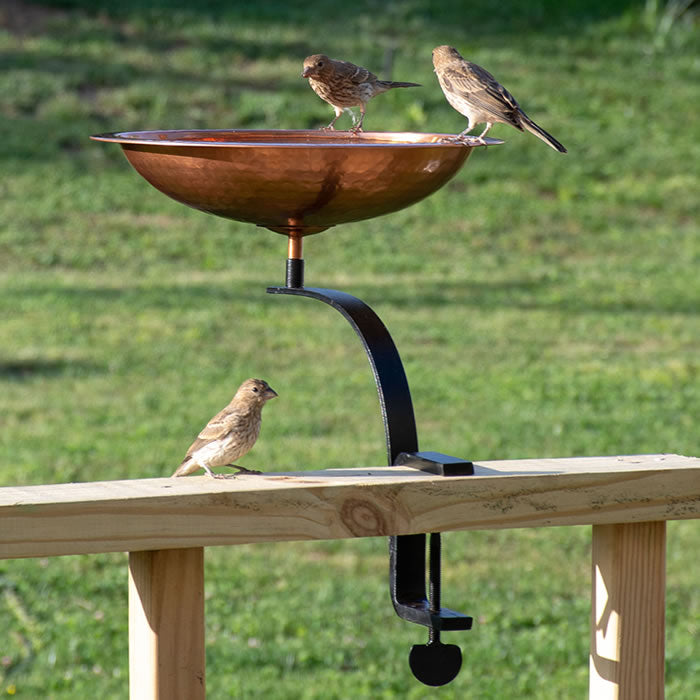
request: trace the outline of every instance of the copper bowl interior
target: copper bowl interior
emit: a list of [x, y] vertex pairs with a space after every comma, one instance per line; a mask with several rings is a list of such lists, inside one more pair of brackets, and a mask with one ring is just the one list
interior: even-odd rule
[[[119, 143], [132, 166], [152, 185], [172, 198], [191, 207], [231, 219], [256, 224], [290, 236], [302, 236], [322, 231], [337, 224], [362, 220], [389, 213], [413, 204], [437, 190], [456, 174], [473, 150], [473, 146], [444, 142], [444, 134], [425, 133], [320, 131], [316, 130], [162, 130], [155, 131], [120, 132], [91, 136], [94, 140]], [[486, 139], [495, 145], [502, 142]]]

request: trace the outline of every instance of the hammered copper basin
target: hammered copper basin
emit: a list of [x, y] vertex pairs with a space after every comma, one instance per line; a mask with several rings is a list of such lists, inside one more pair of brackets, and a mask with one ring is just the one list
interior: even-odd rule
[[362, 220], [396, 211], [420, 200], [437, 190], [456, 174], [472, 151], [472, 146], [441, 142], [442, 134], [378, 132], [360, 133], [294, 130], [169, 130], [113, 133], [93, 136], [95, 140], [119, 143], [132, 166], [156, 188], [179, 202], [227, 218], [257, 224], [282, 233], [300, 236], [318, 232], [336, 224]]

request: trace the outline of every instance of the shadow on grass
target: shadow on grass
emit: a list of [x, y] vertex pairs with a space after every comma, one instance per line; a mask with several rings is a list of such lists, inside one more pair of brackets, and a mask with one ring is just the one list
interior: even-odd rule
[[364, 18], [372, 21], [370, 25], [363, 24], [365, 31], [397, 35], [407, 31], [415, 34], [416, 28], [427, 33], [442, 30], [452, 35], [465, 33], [460, 27], [465, 27], [471, 36], [476, 31], [480, 37], [489, 34], [521, 34], [524, 30], [556, 34], [563, 28], [583, 30], [586, 25], [620, 15], [639, 4], [636, 0], [569, 0], [563, 3], [558, 0], [504, 0], [496, 4], [490, 0], [443, 0], [439, 3], [428, 0], [384, 4], [371, 0], [355, 0], [351, 6], [340, 0], [307, 0], [303, 2], [290, 2], [286, 0], [273, 0], [263, 3], [231, 2], [227, 0], [204, 0], [194, 3], [189, 0], [123, 0], [119, 3], [96, 3], [92, 0], [44, 0], [43, 6], [55, 10], [75, 11], [103, 18], [138, 20], [143, 23], [170, 14], [176, 15], [179, 22], [188, 17], [201, 20], [208, 19], [231, 23], [261, 21], [276, 25], [292, 23], [306, 28], [316, 37], [334, 37], [324, 30], [342, 23], [347, 27]]
[[[547, 298], [547, 291], [552, 284], [547, 280], [523, 278], [506, 282], [451, 281], [438, 284], [412, 281], [410, 291], [404, 284], [388, 285], [384, 283], [354, 285], [344, 285], [342, 290], [360, 298], [378, 313], [387, 308], [425, 310], [449, 307], [488, 310], [509, 309], [563, 311], [574, 313], [643, 314], [671, 313], [698, 316], [697, 302], [689, 294], [687, 298], [670, 297], [651, 301], [617, 295], [597, 303], [590, 300], [594, 293], [581, 294], [578, 289], [564, 290], [555, 298]], [[195, 284], [152, 284], [141, 287], [136, 284], [119, 287], [74, 287], [36, 286], [18, 289], [5, 288], [5, 301], [11, 304], [12, 297], [25, 299], [45, 297], [55, 303], [57, 297], [69, 301], [72, 311], [92, 313], [96, 305], [117, 304], [125, 309], [198, 310], [211, 309], [212, 304], [230, 304], [233, 311], [241, 305], [276, 303], [266, 293], [266, 287], [277, 282], [260, 280], [221, 285], [201, 283]], [[307, 300], [285, 299], [285, 303], [307, 304]]]
[[442, 308], [448, 306], [477, 308], [481, 310], [510, 308], [528, 310], [546, 309], [580, 313], [598, 312], [615, 314], [620, 313], [655, 314], [660, 313], [677, 313], [695, 316], [699, 313], [696, 300], [689, 294], [687, 298], [670, 297], [666, 299], [656, 299], [651, 302], [634, 298], [624, 298], [619, 295], [596, 303], [590, 301], [592, 293], [582, 295], [578, 289], [564, 290], [558, 298], [552, 299], [545, 297], [552, 283], [545, 279], [530, 279], [525, 278], [502, 282], [451, 281], [436, 285], [432, 283], [423, 285], [412, 280], [410, 291], [403, 285], [368, 284], [364, 283], [350, 292], [366, 301], [380, 299], [382, 305], [389, 305], [396, 308]]
[[[190, 70], [178, 70], [163, 64], [161, 68], [148, 70], [122, 59], [88, 60], [79, 56], [68, 56], [59, 49], [52, 49], [40, 48], [11, 50], [0, 52], [0, 70], [34, 70], [62, 77], [63, 83], [76, 90], [82, 97], [89, 98], [94, 90], [135, 85], [144, 80], [156, 81], [163, 86], [169, 85], [183, 87], [183, 83], [190, 83], [200, 86], [205, 83], [215, 90], [244, 89], [265, 92], [275, 92], [279, 90], [281, 80], [272, 80], [268, 77], [254, 79], [241, 72], [231, 71], [222, 78], [214, 78], [210, 75], [205, 75], [195, 66]], [[147, 50], [157, 53], [163, 51], [146, 40]], [[70, 40], [63, 37], [64, 42]]]
[[66, 375], [81, 376], [105, 371], [104, 369], [95, 364], [83, 360], [31, 358], [27, 359], [6, 359], [0, 358], [0, 381], [23, 381], [40, 378], [62, 377]]

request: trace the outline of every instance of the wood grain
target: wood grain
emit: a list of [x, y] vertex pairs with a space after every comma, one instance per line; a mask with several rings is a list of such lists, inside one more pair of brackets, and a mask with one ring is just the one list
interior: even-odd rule
[[613, 525], [597, 525], [593, 527], [592, 554], [592, 604], [589, 696], [591, 700], [662, 700], [664, 696], [664, 650], [666, 526], [664, 521]]
[[365, 468], [238, 476], [224, 481], [207, 477], [168, 478], [0, 488], [0, 558], [30, 557], [117, 551], [137, 551], [290, 540], [336, 539], [438, 531], [658, 521], [700, 517], [700, 459], [675, 455], [646, 455], [603, 457], [475, 462], [476, 476], [445, 478], [403, 467]]
[[186, 549], [134, 552], [129, 557], [129, 674], [130, 700], [205, 700], [204, 597], [203, 548]]

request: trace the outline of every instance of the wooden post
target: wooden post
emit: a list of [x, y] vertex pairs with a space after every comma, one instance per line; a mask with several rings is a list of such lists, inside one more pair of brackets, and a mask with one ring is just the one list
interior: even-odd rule
[[666, 522], [643, 522], [637, 523], [593, 526], [592, 556], [592, 606], [589, 696], [591, 700], [662, 700], [664, 696], [664, 649]]
[[205, 700], [204, 605], [204, 548], [192, 548], [134, 552], [129, 553], [129, 648], [130, 700]]

